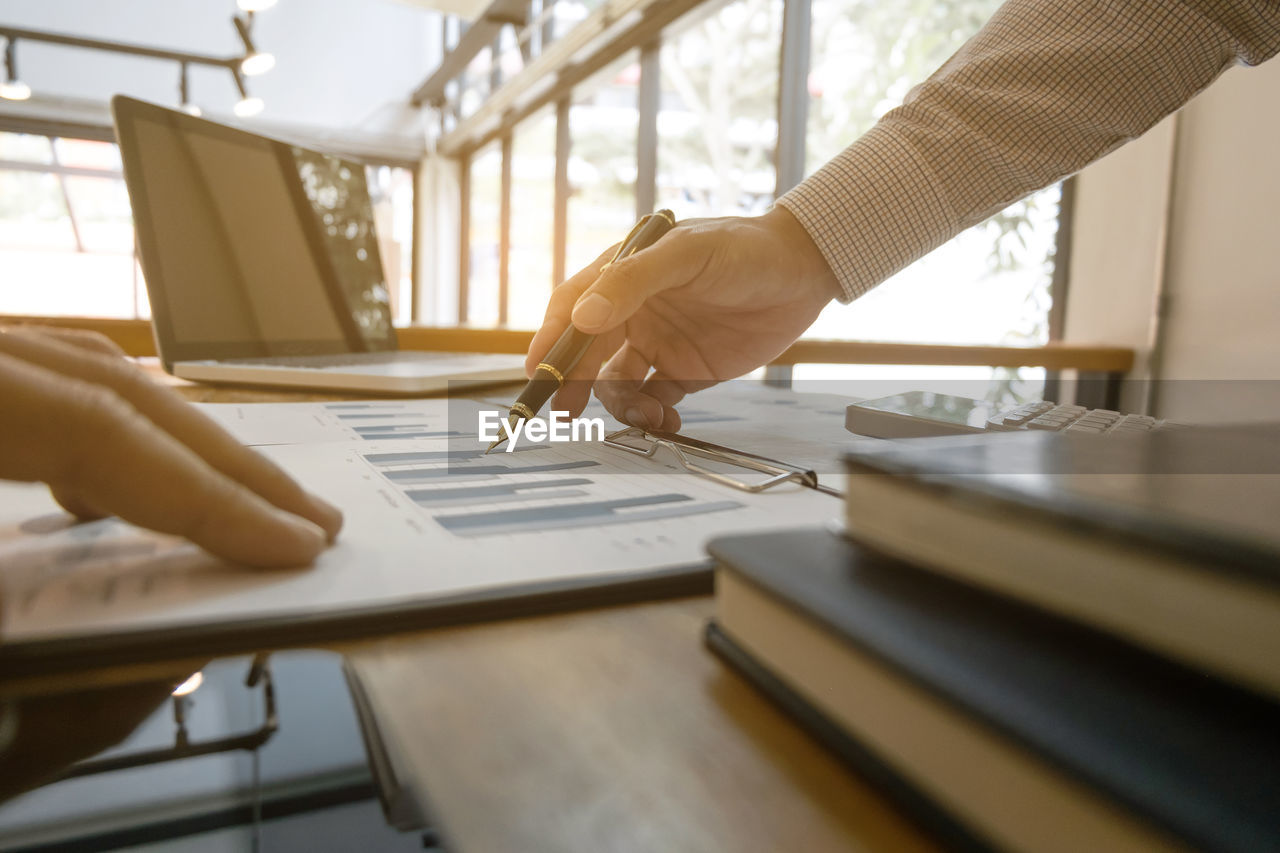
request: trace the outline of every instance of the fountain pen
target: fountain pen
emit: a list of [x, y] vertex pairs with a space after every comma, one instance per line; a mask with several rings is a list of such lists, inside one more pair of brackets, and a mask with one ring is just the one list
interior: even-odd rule
[[[570, 323], [536, 369], [533, 376], [509, 410], [508, 423], [511, 432], [522, 421], [534, 418], [545, 404], [564, 384], [567, 376], [588, 349], [595, 336], [580, 331]], [[651, 245], [675, 225], [674, 214], [669, 210], [663, 209], [642, 218], [626, 237], [613, 257], [602, 269]], [[498, 438], [486, 449], [486, 454], [506, 441], [506, 435], [500, 432]]]

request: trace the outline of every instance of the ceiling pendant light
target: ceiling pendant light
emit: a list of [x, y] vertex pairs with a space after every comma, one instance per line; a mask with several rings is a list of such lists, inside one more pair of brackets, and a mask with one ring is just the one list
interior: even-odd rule
[[276, 60], [273, 54], [265, 52], [259, 52], [252, 41], [250, 33], [250, 26], [252, 19], [252, 11], [247, 20], [238, 16], [233, 17], [233, 22], [243, 43], [246, 53], [240, 64], [240, 71], [247, 76], [257, 76], [268, 72], [275, 66]]
[[188, 79], [188, 63], [181, 63], [180, 80], [180, 108], [189, 114], [198, 117], [202, 115], [202, 111], [200, 107], [190, 102], [189, 96]]
[[240, 70], [247, 76], [257, 76], [265, 73], [274, 68], [276, 60], [273, 54], [267, 53], [255, 53], [245, 57], [241, 63]]
[[234, 114], [241, 118], [247, 118], [255, 116], [263, 111], [265, 105], [261, 98], [250, 96], [248, 92], [243, 78], [238, 69], [233, 68], [232, 73], [237, 87], [241, 95], [241, 99], [233, 107]]
[[30, 99], [32, 92], [30, 86], [18, 79], [16, 71], [16, 63], [15, 54], [16, 40], [11, 38], [7, 40], [5, 52], [5, 81], [0, 86], [0, 97], [9, 100], [20, 101]]
[[202, 109], [191, 101], [189, 87], [189, 66], [196, 65], [223, 69], [231, 72], [242, 97], [233, 107], [235, 115], [245, 118], [256, 115], [264, 110], [264, 100], [248, 95], [242, 77], [264, 74], [275, 66], [276, 60], [272, 54], [258, 50], [252, 40], [251, 33], [255, 12], [274, 5], [274, 0], [239, 0], [239, 6], [245, 12], [231, 17], [244, 48], [243, 55], [220, 56], [171, 50], [151, 46], [79, 37], [60, 33], [11, 28], [0, 24], [0, 38], [4, 44], [4, 75], [0, 79], [0, 99], [22, 101], [32, 98], [32, 88], [19, 78], [16, 66], [16, 44], [18, 39], [85, 49], [145, 57], [149, 59], [175, 62], [180, 65], [179, 98], [180, 109], [194, 116], [202, 115]]
[[249, 118], [257, 115], [263, 111], [265, 105], [262, 99], [258, 97], [245, 97], [236, 103], [233, 108], [235, 115], [241, 118]]
[[173, 690], [171, 695], [175, 697], [184, 697], [193, 693], [203, 685], [204, 681], [203, 671], [197, 671]]

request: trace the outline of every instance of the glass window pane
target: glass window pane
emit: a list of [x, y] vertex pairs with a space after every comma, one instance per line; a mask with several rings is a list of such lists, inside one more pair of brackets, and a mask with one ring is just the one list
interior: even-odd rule
[[509, 26], [502, 29], [499, 36], [499, 51], [497, 64], [500, 71], [500, 84], [523, 70], [525, 64], [515, 28]]
[[6, 268], [5, 284], [0, 285], [0, 313], [127, 318], [150, 315], [139, 311], [146, 304], [145, 287], [131, 255], [56, 251], [41, 252], [3, 249], [0, 253]]
[[0, 283], [0, 313], [121, 317], [148, 316], [144, 287], [133, 256], [133, 229], [127, 195], [122, 179], [65, 176], [66, 193], [75, 211], [81, 246], [79, 250], [57, 175], [46, 173], [0, 171], [0, 265], [6, 272]]
[[600, 5], [601, 0], [554, 0], [552, 20], [552, 31], [553, 39], [558, 39], [564, 36], [585, 19], [596, 6]]
[[365, 169], [372, 202], [380, 254], [388, 287], [393, 325], [407, 325], [411, 323], [412, 291], [412, 267], [414, 184], [413, 172], [406, 168], [386, 166], [372, 166]]
[[[1052, 186], [975, 227], [904, 270], [849, 306], [830, 305], [807, 332], [807, 337], [963, 344], [1039, 344], [1048, 340], [1047, 321], [1060, 188]], [[807, 171], [812, 172], [867, 130], [964, 43], [1000, 5], [1000, 0], [937, 0], [914, 4], [889, 4], [859, 0], [814, 0], [809, 115], [806, 141]], [[970, 368], [993, 379], [994, 394], [1005, 402], [1042, 393], [1043, 370], [1016, 372]], [[868, 369], [817, 365], [799, 368], [797, 378], [855, 376]], [[878, 367], [876, 375], [922, 381], [910, 368]], [[925, 368], [941, 378], [942, 370]]]
[[0, 159], [29, 162], [44, 163], [51, 162], [52, 149], [49, 138], [43, 136], [5, 132], [0, 132]]
[[570, 187], [566, 263], [566, 271], [571, 275], [585, 266], [628, 233], [635, 222], [636, 140], [638, 125], [637, 99], [639, 74], [636, 54], [632, 53], [576, 91], [570, 113], [571, 151], [568, 172]]
[[782, 0], [736, 0], [665, 42], [661, 55], [662, 85], [658, 123], [657, 204], [673, 210], [678, 218], [763, 213], [772, 203], [776, 182], [774, 159], [782, 9]]
[[807, 171], [813, 171], [870, 128], [878, 118], [902, 102], [910, 88], [922, 82], [983, 25], [1003, 0], [929, 0], [913, 3], [883, 3], [876, 0], [813, 0], [810, 73], [808, 80], [810, 99], [806, 139]]
[[[56, 150], [61, 167], [119, 172], [120, 160], [115, 144], [90, 140], [58, 139], [51, 141], [45, 137], [0, 133], [0, 159], [44, 158], [50, 172], [0, 169], [0, 270], [0, 313], [149, 318], [150, 312], [141, 271], [134, 259], [134, 232], [127, 190], [122, 178], [68, 173], [60, 177], [50, 155]], [[394, 318], [407, 323], [411, 288], [411, 265], [414, 191], [412, 170], [396, 167], [371, 167], [368, 176], [383, 257], [392, 294]]]
[[478, 51], [459, 80], [463, 88], [459, 99], [460, 111], [463, 118], [470, 116], [478, 110], [490, 92], [490, 73], [493, 66], [492, 49], [487, 46]]
[[48, 173], [0, 170], [0, 245], [3, 249], [30, 250], [62, 249], [74, 251], [76, 247], [75, 238], [57, 177]]
[[513, 141], [512, 186], [512, 219], [508, 324], [513, 328], [533, 329], [540, 325], [551, 292], [553, 232], [556, 122], [554, 111], [545, 109], [517, 126]]
[[59, 164], [70, 167], [104, 169], [119, 172], [122, 167], [118, 147], [113, 143], [90, 140], [70, 139], [58, 138], [54, 142]]
[[494, 143], [477, 152], [472, 158], [470, 185], [469, 292], [467, 324], [482, 327], [496, 325], [498, 316], [499, 267], [499, 213], [501, 182], [501, 147]]
[[1039, 344], [1047, 341], [1048, 287], [1051, 276], [1059, 190], [1056, 185], [1014, 205], [991, 220], [968, 230], [848, 306], [830, 306], [808, 331], [810, 336], [869, 340], [969, 344]]
[[134, 249], [133, 223], [127, 191], [123, 179], [72, 176], [64, 178], [67, 195], [71, 203], [83, 250], [90, 252], [104, 252], [131, 255]]

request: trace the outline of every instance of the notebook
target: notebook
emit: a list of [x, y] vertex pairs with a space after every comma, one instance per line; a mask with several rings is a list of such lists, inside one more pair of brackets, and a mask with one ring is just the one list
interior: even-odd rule
[[946, 848], [1050, 851], [1191, 849], [1229, 851], [1275, 850], [1280, 833], [1280, 741], [1275, 736], [1280, 710], [1275, 703], [1057, 617], [881, 555], [821, 528], [721, 537], [708, 544], [716, 561], [716, 616], [705, 637], [709, 646], [837, 754], [936, 833]]
[[852, 449], [845, 455], [849, 473], [846, 504], [848, 530], [865, 545], [938, 572], [1091, 625], [1163, 654], [1275, 696], [1280, 696], [1280, 544], [1275, 521], [1280, 490], [1280, 425], [1212, 425], [1126, 435], [1026, 432], [914, 439]]
[[382, 265], [365, 165], [117, 95], [112, 110], [135, 222], [139, 255], [151, 304], [158, 352], [166, 371], [187, 379], [353, 391], [413, 394], [524, 379], [521, 355], [398, 351], [391, 315], [389, 289]]

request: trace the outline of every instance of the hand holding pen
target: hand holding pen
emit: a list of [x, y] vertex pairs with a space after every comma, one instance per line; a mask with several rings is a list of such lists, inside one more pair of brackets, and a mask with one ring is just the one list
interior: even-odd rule
[[608, 252], [554, 289], [542, 326], [531, 343], [526, 369], [530, 376], [570, 325], [595, 337], [555, 398], [557, 407], [578, 416], [586, 405], [594, 383], [595, 394], [614, 417], [633, 426], [677, 432], [681, 422], [675, 407], [687, 394], [746, 373], [776, 357], [807, 329], [824, 306], [840, 293], [840, 285], [813, 241], [792, 214], [780, 206], [761, 216], [684, 220], [653, 246], [612, 263]]
[[[566, 378], [577, 365], [596, 338], [570, 324], [543, 358], [536, 365], [528, 383], [510, 409], [508, 422], [513, 429], [518, 422], [536, 417], [541, 408], [566, 382]], [[622, 242], [610, 261], [601, 267], [601, 271], [651, 245], [675, 225], [674, 213], [664, 209], [642, 218]], [[490, 445], [486, 453], [501, 445], [506, 439], [501, 433], [499, 438]]]

